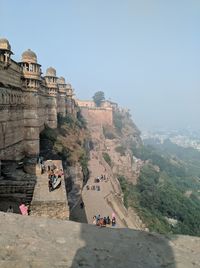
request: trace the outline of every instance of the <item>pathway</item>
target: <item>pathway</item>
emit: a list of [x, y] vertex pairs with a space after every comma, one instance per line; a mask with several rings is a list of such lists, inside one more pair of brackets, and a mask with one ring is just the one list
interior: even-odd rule
[[[115, 179], [113, 180], [112, 172], [110, 168], [107, 164], [102, 157], [102, 152], [104, 145], [103, 139], [102, 142], [97, 142], [97, 147], [93, 149], [90, 153], [90, 159], [89, 163], [90, 177], [82, 192], [82, 198], [85, 205], [85, 211], [88, 223], [92, 224], [94, 215], [101, 215], [101, 217], [107, 216], [112, 217], [112, 213], [114, 212], [116, 216], [117, 227], [126, 227], [126, 224], [122, 221], [118, 215], [108, 203], [107, 199], [110, 195], [117, 194], [119, 189]], [[94, 128], [90, 127], [93, 140], [101, 140], [101, 133], [99, 129]], [[95, 178], [102, 175], [108, 176], [108, 181], [100, 181], [99, 183], [95, 182]], [[95, 190], [91, 190], [91, 185], [92, 186], [100, 186], [100, 191]], [[87, 186], [89, 186], [90, 190], [87, 190]]]

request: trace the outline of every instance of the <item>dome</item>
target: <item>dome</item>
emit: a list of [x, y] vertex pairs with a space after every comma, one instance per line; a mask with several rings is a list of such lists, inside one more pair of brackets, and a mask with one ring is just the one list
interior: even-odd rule
[[65, 78], [64, 77], [60, 77], [59, 79], [58, 77], [57, 83], [60, 84], [65, 85]]
[[72, 87], [70, 83], [68, 81], [66, 84], [66, 88], [68, 89], [72, 89]]
[[8, 40], [4, 38], [1, 38], [0, 41], [0, 49], [9, 50], [11, 50], [11, 48], [10, 44]]
[[28, 50], [22, 53], [22, 62], [24, 62], [37, 63], [37, 57], [35, 53], [29, 49]]
[[48, 67], [50, 68], [47, 68], [46, 72], [46, 76], [49, 76], [56, 77], [56, 70], [52, 67]]

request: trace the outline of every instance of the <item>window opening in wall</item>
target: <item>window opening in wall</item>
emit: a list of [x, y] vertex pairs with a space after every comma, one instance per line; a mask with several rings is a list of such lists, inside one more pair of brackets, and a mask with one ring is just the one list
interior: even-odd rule
[[29, 71], [33, 72], [33, 65], [31, 64], [29, 64]]

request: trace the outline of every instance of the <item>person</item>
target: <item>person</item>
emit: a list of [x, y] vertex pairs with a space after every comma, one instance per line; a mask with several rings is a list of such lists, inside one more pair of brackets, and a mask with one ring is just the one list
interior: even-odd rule
[[51, 192], [53, 190], [52, 181], [50, 178], [48, 184], [49, 188], [49, 192]]
[[83, 200], [80, 204], [81, 209], [83, 209], [84, 208], [84, 204]]
[[112, 219], [112, 226], [114, 227], [116, 224], [116, 218], [114, 216]]
[[41, 174], [45, 173], [45, 165], [43, 164], [41, 164]]
[[8, 209], [7, 210], [8, 213], [13, 213], [13, 209], [11, 205], [10, 205]]
[[28, 215], [28, 206], [24, 205], [26, 204], [21, 204], [19, 207], [20, 210], [22, 215]]
[[110, 224], [110, 220], [109, 216], [107, 216], [106, 221], [109, 226]]
[[100, 214], [96, 216], [96, 224], [98, 225], [100, 220]]
[[93, 216], [93, 224], [96, 225], [97, 223], [97, 221], [96, 216]]
[[106, 217], [102, 218], [104, 219], [104, 224], [106, 227], [107, 222], [107, 218]]

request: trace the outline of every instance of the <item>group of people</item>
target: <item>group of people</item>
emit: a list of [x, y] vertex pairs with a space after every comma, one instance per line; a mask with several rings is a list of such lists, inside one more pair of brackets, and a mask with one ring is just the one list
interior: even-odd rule
[[61, 183], [61, 178], [63, 174], [63, 170], [62, 169], [58, 169], [58, 167], [54, 164], [52, 160], [47, 160], [49, 161], [44, 162], [44, 158], [41, 156], [39, 156], [38, 159], [38, 163], [40, 166], [41, 170], [41, 174], [45, 173], [47, 170], [48, 174], [48, 179], [49, 179], [48, 183], [49, 191], [50, 192], [59, 187]]
[[109, 216], [105, 217], [102, 217], [99, 215], [96, 216], [94, 216], [93, 219], [93, 224], [97, 226], [104, 227], [106, 227], [108, 225], [114, 227], [116, 226], [116, 218], [114, 214], [110, 220], [110, 217]]
[[100, 186], [98, 185], [90, 185], [92, 186], [88, 185], [86, 187], [87, 190], [95, 190], [100, 191]]
[[48, 177], [49, 181], [48, 184], [49, 188], [49, 192], [50, 192], [57, 188], [61, 183], [61, 178], [63, 174], [63, 170], [61, 168], [57, 173], [56, 175], [55, 170], [56, 172], [57, 168], [55, 165], [51, 166], [48, 165]]
[[96, 183], [102, 182], [103, 181], [107, 182], [108, 180], [108, 176], [107, 178], [105, 174], [103, 175], [102, 173], [101, 176], [97, 176], [94, 181]]

